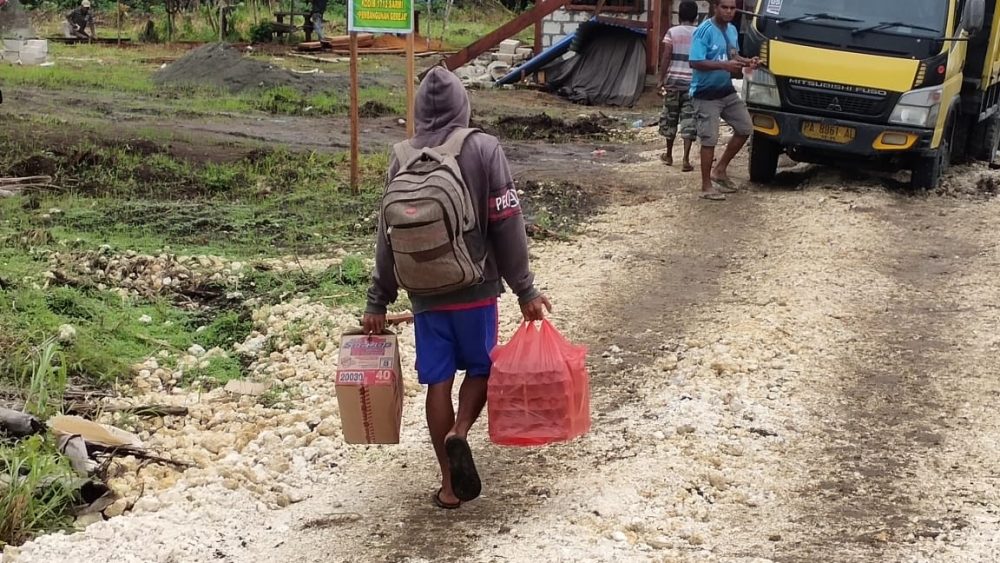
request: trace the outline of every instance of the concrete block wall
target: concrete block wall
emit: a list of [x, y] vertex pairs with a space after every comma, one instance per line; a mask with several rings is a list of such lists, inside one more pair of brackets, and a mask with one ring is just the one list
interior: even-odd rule
[[[542, 49], [547, 48], [564, 37], [575, 33], [580, 24], [590, 19], [593, 15], [593, 11], [584, 11], [560, 9], [543, 20], [542, 29]], [[622, 19], [628, 19], [636, 21], [647, 21], [649, 12], [649, 1], [647, 0], [645, 10], [640, 13], [632, 13], [610, 12], [605, 15]], [[709, 0], [697, 0], [699, 7], [699, 21], [703, 20], [709, 15]], [[672, 25], [678, 24], [679, 20], [677, 10], [681, 0], [673, 0], [671, 19]]]
[[[560, 9], [550, 14], [547, 18], [543, 19], [541, 45], [542, 49], [546, 49], [563, 38], [576, 32], [579, 26], [593, 17], [593, 10], [584, 11]], [[648, 18], [648, 9], [638, 13], [631, 13], [611, 12], [603, 14], [612, 17], [645, 22]]]

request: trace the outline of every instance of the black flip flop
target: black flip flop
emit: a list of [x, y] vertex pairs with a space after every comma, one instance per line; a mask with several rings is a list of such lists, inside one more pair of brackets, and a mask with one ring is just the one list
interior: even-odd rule
[[451, 482], [454, 493], [461, 501], [470, 501], [480, 496], [482, 485], [475, 466], [471, 450], [466, 440], [458, 436], [452, 436], [446, 440], [445, 445], [451, 477]]
[[443, 489], [438, 489], [436, 493], [433, 496], [433, 501], [436, 506], [443, 509], [449, 510], [458, 509], [461, 505], [461, 501], [453, 503], [446, 503], [439, 497]]

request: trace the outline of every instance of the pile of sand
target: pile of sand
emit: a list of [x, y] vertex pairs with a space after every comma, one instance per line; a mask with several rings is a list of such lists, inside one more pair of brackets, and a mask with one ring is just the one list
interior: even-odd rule
[[[324, 74], [297, 74], [289, 70], [244, 56], [237, 50], [223, 43], [213, 43], [193, 50], [167, 67], [155, 73], [153, 77], [154, 83], [161, 86], [183, 85], [216, 87], [235, 93], [251, 90], [288, 86], [305, 93], [336, 90], [346, 90], [349, 86], [348, 76]], [[369, 77], [361, 76], [361, 85], [366, 86], [378, 82]]]

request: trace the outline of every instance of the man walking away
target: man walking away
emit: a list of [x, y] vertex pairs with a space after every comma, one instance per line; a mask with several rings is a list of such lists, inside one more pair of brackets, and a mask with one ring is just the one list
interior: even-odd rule
[[[759, 59], [745, 59], [738, 54], [738, 33], [731, 23], [737, 11], [736, 0], [715, 0], [713, 17], [703, 22], [693, 34], [690, 58], [690, 65], [693, 71], [690, 92], [695, 112], [697, 134], [702, 147], [700, 152], [702, 183], [701, 197], [712, 200], [726, 200], [725, 193], [736, 192], [735, 184], [728, 178], [728, 166], [730, 162], [744, 145], [752, 132], [752, 122], [745, 103], [738, 95], [732, 83], [732, 73], [742, 73], [744, 66], [753, 70], [759, 63]], [[715, 149], [719, 139], [720, 118], [725, 120], [733, 129], [734, 133], [723, 154], [713, 168]]]
[[[376, 334], [384, 330], [387, 305], [395, 301], [400, 287], [407, 290], [415, 316], [416, 368], [420, 383], [428, 386], [426, 402], [427, 423], [443, 479], [432, 500], [439, 508], [456, 508], [480, 494], [481, 484], [466, 437], [487, 401], [487, 381], [491, 368], [490, 350], [496, 345], [498, 325], [497, 299], [503, 290], [501, 277], [517, 296], [525, 320], [541, 320], [552, 305], [535, 287], [529, 265], [527, 238], [518, 196], [506, 158], [497, 138], [469, 128], [470, 101], [459, 79], [444, 67], [432, 68], [419, 87], [415, 100], [415, 138], [396, 146], [382, 203], [376, 246], [376, 263], [363, 322], [365, 333]], [[452, 403], [452, 384], [458, 369], [467, 373], [460, 387], [457, 416]]]
[[311, 9], [311, 21], [313, 25], [313, 29], [318, 41], [322, 41], [324, 39], [323, 30], [323, 18], [328, 4], [328, 0], [312, 0]]
[[690, 161], [690, 155], [692, 144], [696, 136], [694, 121], [694, 111], [689, 93], [692, 76], [692, 71], [689, 62], [690, 47], [698, 15], [698, 5], [692, 0], [684, 0], [678, 8], [679, 25], [671, 27], [664, 36], [660, 83], [661, 93], [664, 97], [659, 132], [666, 140], [666, 152], [660, 157], [669, 166], [673, 166], [673, 147], [679, 126], [684, 146], [684, 153], [682, 170], [686, 172], [694, 169]]
[[[91, 0], [82, 0], [81, 5], [69, 13], [66, 18], [68, 25], [65, 33], [66, 37], [73, 38], [91, 40], [96, 38], [95, 24], [93, 16], [91, 12]], [[87, 32], [88, 27], [90, 31], [89, 36]]]

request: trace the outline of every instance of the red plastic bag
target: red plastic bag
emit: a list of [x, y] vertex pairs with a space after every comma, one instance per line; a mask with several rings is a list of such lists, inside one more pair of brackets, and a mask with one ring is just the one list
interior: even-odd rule
[[571, 344], [546, 319], [537, 328], [534, 323], [524, 321], [508, 343], [494, 348], [491, 355], [493, 363], [488, 385], [489, 438], [496, 444], [515, 446], [533, 446], [571, 440], [584, 434], [590, 430], [589, 381], [586, 366], [586, 347]]

